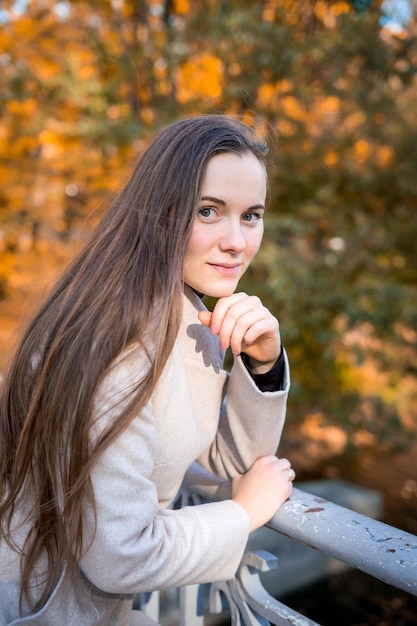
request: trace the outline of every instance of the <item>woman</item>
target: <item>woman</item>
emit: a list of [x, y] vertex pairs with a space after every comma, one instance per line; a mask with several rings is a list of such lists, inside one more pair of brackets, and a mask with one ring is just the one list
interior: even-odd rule
[[[266, 191], [265, 148], [246, 125], [215, 114], [178, 121], [160, 132], [142, 156], [124, 187], [79, 255], [65, 272], [25, 332], [3, 386], [0, 408], [1, 457], [0, 550], [0, 624], [130, 625], [133, 594], [165, 587], [227, 579], [235, 574], [250, 532], [267, 522], [291, 493], [294, 473], [288, 460], [275, 457], [284, 422], [289, 382], [288, 362], [281, 346], [278, 321], [256, 297], [234, 291], [262, 241]], [[176, 510], [169, 506], [179, 491], [186, 469], [195, 461], [220, 478], [233, 480], [230, 499]], [[224, 350], [231, 348], [235, 361], [230, 374], [223, 369]], [[202, 293], [218, 299], [211, 313], [202, 302]]]

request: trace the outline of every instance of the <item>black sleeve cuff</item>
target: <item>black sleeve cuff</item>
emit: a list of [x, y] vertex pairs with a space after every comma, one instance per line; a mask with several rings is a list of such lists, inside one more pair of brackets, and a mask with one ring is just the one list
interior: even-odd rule
[[245, 353], [241, 353], [242, 360], [249, 374], [254, 381], [257, 387], [263, 392], [267, 391], [271, 392], [276, 391], [283, 390], [284, 386], [285, 363], [283, 350], [282, 348], [280, 356], [273, 367], [268, 372], [261, 374], [253, 374], [249, 367], [249, 358]]

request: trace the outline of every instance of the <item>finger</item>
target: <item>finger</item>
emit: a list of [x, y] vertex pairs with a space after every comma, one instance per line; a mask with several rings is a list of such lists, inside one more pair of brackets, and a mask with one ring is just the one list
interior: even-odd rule
[[220, 331], [219, 336], [221, 344], [226, 344], [230, 345], [232, 352], [236, 355], [240, 354], [244, 349], [246, 347], [250, 346], [250, 341], [246, 340], [249, 330], [255, 325], [259, 323], [256, 319], [255, 315], [253, 311], [249, 311], [235, 319], [229, 317], [225, 319]]
[[289, 460], [288, 459], [284, 457], [280, 458], [276, 457], [279, 463], [280, 467], [280, 469], [284, 471], [286, 470], [287, 471], [291, 468], [291, 464]]
[[198, 317], [201, 323], [207, 327], [210, 327], [210, 325], [212, 314], [210, 311], [201, 311], [198, 313]]
[[261, 319], [264, 314], [260, 305], [260, 300], [255, 296], [251, 296], [234, 303], [225, 311], [223, 317], [219, 322], [221, 324], [218, 332], [220, 343], [223, 349], [231, 346], [234, 353], [239, 355], [245, 335], [250, 327]]
[[273, 316], [270, 313], [267, 309], [265, 309], [259, 313], [258, 319], [253, 318], [244, 335], [244, 341], [247, 346], [251, 345], [260, 337], [268, 335], [269, 336], [274, 336], [279, 334], [279, 321]]
[[[267, 318], [256, 319], [253, 315], [251, 319], [248, 316], [239, 320], [232, 335], [231, 344], [240, 340], [241, 347], [240, 351], [244, 351], [255, 343], [256, 343], [258, 339], [275, 335], [277, 331], [277, 326], [269, 322]], [[242, 335], [241, 338], [237, 332], [242, 331]]]
[[294, 481], [296, 474], [293, 468], [289, 468], [288, 471], [288, 477], [290, 482]]
[[290, 463], [287, 459], [283, 458], [280, 458], [273, 454], [269, 454], [258, 458], [255, 462], [254, 465], [263, 463], [266, 464], [270, 464], [277, 463], [284, 468], [286, 462], [290, 467]]
[[217, 302], [213, 309], [210, 326], [212, 334], [218, 334], [225, 318], [229, 313], [231, 308], [240, 302], [246, 301], [249, 297], [245, 292], [239, 292], [226, 297], [220, 298]]

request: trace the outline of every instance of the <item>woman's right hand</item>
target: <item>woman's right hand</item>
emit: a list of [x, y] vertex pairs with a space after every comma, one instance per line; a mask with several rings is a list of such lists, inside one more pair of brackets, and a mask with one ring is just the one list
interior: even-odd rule
[[270, 521], [279, 508], [290, 496], [292, 492], [292, 484], [295, 474], [288, 459], [284, 458], [280, 459], [273, 455], [258, 458], [246, 474], [239, 474], [232, 479], [232, 499], [245, 509], [250, 519], [250, 533]]

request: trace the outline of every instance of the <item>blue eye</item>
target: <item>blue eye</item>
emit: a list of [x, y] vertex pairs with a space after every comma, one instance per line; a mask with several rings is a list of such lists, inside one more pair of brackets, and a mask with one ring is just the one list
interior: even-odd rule
[[213, 216], [214, 210], [213, 208], [209, 207], [202, 207], [204, 208], [199, 209], [199, 215], [204, 218], [209, 218]]
[[263, 217], [263, 213], [254, 211], [244, 214], [242, 219], [245, 221], [250, 222], [255, 222], [261, 220]]

